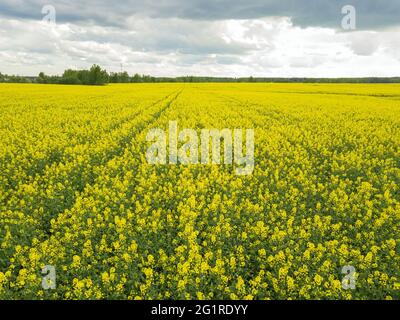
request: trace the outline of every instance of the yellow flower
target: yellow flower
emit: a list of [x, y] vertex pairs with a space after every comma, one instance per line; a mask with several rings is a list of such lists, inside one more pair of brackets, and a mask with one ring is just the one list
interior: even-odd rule
[[197, 292], [196, 295], [198, 300], [204, 300], [205, 298], [204, 294], [201, 292]]
[[294, 279], [292, 277], [288, 276], [286, 282], [287, 280], [287, 286], [289, 291], [292, 291], [293, 290], [295, 286], [294, 283]]
[[314, 281], [318, 286], [321, 285], [322, 281], [323, 281], [323, 277], [321, 277], [318, 273], [316, 276], [315, 274]]
[[79, 267], [81, 262], [81, 258], [79, 256], [75, 255], [74, 255], [72, 260], [71, 267], [76, 268], [78, 268]]
[[266, 250], [264, 249], [260, 249], [258, 252], [259, 256], [263, 258], [266, 256]]
[[236, 287], [236, 288], [239, 292], [243, 292], [245, 287], [245, 283], [241, 276], [239, 276], [237, 280]]

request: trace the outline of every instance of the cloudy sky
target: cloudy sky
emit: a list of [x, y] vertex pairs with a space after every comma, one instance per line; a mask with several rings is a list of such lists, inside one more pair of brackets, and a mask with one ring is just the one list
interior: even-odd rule
[[[110, 71], [119, 71], [121, 66], [130, 73], [141, 73], [160, 76], [199, 75], [222, 76], [342, 77], [351, 76], [400, 76], [400, 0], [150, 0], [126, 0], [122, 1], [88, 0], [0, 0], [0, 72], [9, 74], [36, 75], [41, 71], [50, 74], [60, 74], [65, 68], [87, 68], [95, 62]], [[344, 5], [352, 5], [356, 10], [356, 30], [343, 29], [342, 20], [346, 15], [341, 12]], [[55, 9], [55, 24], [51, 14], [50, 5]]]

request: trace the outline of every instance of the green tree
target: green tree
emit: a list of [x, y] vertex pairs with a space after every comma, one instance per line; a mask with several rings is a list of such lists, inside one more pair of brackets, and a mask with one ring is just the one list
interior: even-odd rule
[[119, 75], [119, 79], [118, 79], [119, 81], [117, 82], [124, 83], [128, 83], [130, 80], [129, 74], [125, 71], [123, 73], [122, 71]]
[[140, 75], [136, 73], [133, 77], [132, 76], [131, 82], [136, 83], [142, 82], [141, 76]]
[[89, 73], [89, 84], [94, 85], [102, 85], [109, 82], [109, 78], [108, 74], [106, 70], [102, 70], [100, 66], [98, 65], [94, 65], [90, 68]]
[[61, 78], [60, 83], [65, 84], [81, 84], [81, 82], [78, 77], [78, 71], [70, 69], [66, 69], [68, 70], [65, 70]]
[[48, 79], [48, 77], [43, 73], [45, 72], [40, 72], [38, 76], [37, 81], [39, 83], [45, 84], [49, 82]]
[[77, 76], [81, 84], [88, 85], [90, 84], [90, 75], [88, 70], [80, 70]]

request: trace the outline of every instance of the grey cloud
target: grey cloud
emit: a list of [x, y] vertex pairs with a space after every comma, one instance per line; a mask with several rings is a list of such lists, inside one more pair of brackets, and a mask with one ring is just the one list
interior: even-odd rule
[[41, 7], [51, 1], [27, 0], [0, 0], [0, 64], [3, 72], [13, 73], [36, 74], [40, 71], [53, 74], [62, 72], [66, 67], [87, 68], [93, 63], [98, 63], [110, 71], [119, 71], [121, 62], [128, 72], [150, 73], [156, 75], [178, 75], [187, 74], [208, 75], [312, 76], [343, 75], [356, 76], [361, 74], [354, 64], [363, 65], [362, 75], [392, 75], [400, 70], [400, 48], [397, 28], [376, 31], [338, 32], [332, 29], [310, 28], [300, 28], [297, 26], [340, 26], [342, 4], [355, 4], [358, 9], [358, 27], [373, 28], [386, 27], [397, 23], [400, 18], [399, 11], [400, 1], [351, 1], [321, 0], [295, 1], [283, 0], [277, 1], [257, 0], [249, 1], [206, 0], [180, 1], [176, 0], [142, 1], [127, 0], [122, 3], [114, 4], [103, 1], [52, 1], [57, 10], [57, 24], [53, 30], [41, 22]]
[[369, 32], [365, 32], [367, 33], [362, 33], [354, 35], [351, 40], [351, 44], [350, 47], [353, 51], [356, 54], [362, 56], [368, 56], [374, 54], [379, 48], [382, 42], [378, 34], [372, 34]]
[[[286, 16], [291, 17], [294, 24], [304, 27], [311, 26], [319, 26], [340, 28], [342, 16], [341, 9], [344, 5], [354, 5], [357, 10], [357, 23], [359, 29], [372, 29], [391, 26], [400, 24], [400, 0], [394, 0], [258, 0], [161, 0], [156, 2], [152, 0], [128, 0], [121, 2], [111, 2], [103, 0], [89, 0], [85, 1], [69, 0], [56, 0], [52, 2], [57, 10], [57, 20], [63, 22], [74, 22], [81, 21], [90, 22], [101, 25], [114, 26], [124, 26], [129, 17], [176, 18], [198, 20], [250, 19], [275, 16]], [[0, 15], [22, 19], [41, 19], [41, 6], [48, 4], [49, 0], [3, 0], [0, 6]]]
[[[131, 24], [128, 29], [133, 31], [125, 31], [118, 28], [105, 28], [87, 26], [86, 28], [74, 27], [73, 32], [67, 35], [67, 38], [74, 41], [94, 41], [100, 43], [111, 43], [124, 45], [135, 51], [172, 52], [187, 54], [197, 54], [201, 55], [214, 54], [221, 54], [240, 55], [257, 48], [249, 44], [236, 41], [226, 42], [218, 32], [220, 27], [217, 22], [208, 22], [190, 21], [178, 19], [169, 20], [163, 19], [140, 19]], [[152, 28], [155, 24], [158, 28]]]
[[240, 57], [227, 55], [219, 55], [221, 56], [217, 56], [215, 60], [216, 60], [216, 63], [221, 64], [231, 65], [232, 64], [240, 64], [242, 63], [242, 59]]

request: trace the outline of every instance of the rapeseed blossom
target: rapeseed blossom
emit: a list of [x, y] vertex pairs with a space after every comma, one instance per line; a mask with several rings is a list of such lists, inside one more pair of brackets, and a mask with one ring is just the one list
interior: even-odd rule
[[[0, 249], [0, 298], [55, 299], [400, 299], [400, 117], [398, 85], [217, 84], [162, 84], [112, 85], [100, 87], [1, 84], [0, 89]], [[255, 128], [255, 165], [252, 175], [237, 176], [230, 165], [149, 165], [146, 160], [146, 133], [153, 128], [165, 128], [172, 119], [185, 128]], [[41, 269], [49, 265], [55, 267], [57, 288], [53, 290], [43, 290]], [[344, 290], [343, 266], [354, 266], [355, 290]]]

